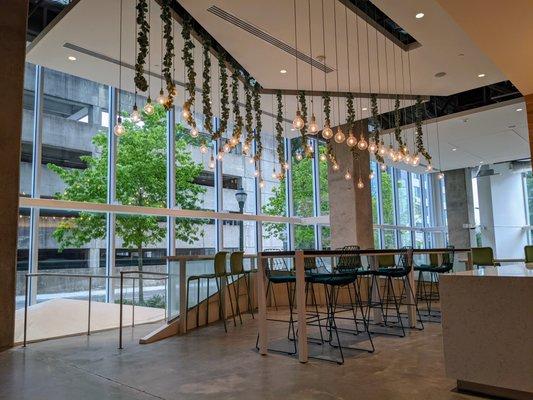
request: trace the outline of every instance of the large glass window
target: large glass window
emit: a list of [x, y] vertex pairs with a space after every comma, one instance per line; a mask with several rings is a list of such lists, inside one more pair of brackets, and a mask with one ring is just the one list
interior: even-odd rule
[[410, 203], [409, 192], [408, 171], [396, 169], [396, 185], [397, 191], [398, 213], [397, 219], [398, 225], [409, 226], [411, 225], [410, 216]]
[[422, 198], [422, 193], [421, 174], [412, 173], [411, 176], [411, 184], [412, 202], [413, 218], [413, 222], [415, 227], [424, 227], [423, 215]]
[[381, 224], [388, 224], [392, 225], [395, 224], [394, 198], [393, 181], [393, 171], [392, 167], [388, 167], [385, 171], [382, 171], [380, 175], [381, 179], [381, 196], [382, 218]]
[[[378, 170], [376, 161], [371, 161], [370, 167], [371, 171], [370, 187], [371, 191], [372, 211], [373, 224], [379, 224], [379, 213], [378, 204], [379, 200], [378, 195]], [[380, 241], [378, 240], [376, 243]]]

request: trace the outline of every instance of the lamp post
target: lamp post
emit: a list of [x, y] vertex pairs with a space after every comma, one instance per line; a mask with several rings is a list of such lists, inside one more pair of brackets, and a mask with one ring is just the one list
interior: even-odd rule
[[[244, 212], [244, 206], [247, 198], [247, 194], [242, 187], [240, 187], [235, 194], [235, 196], [239, 206], [239, 211], [242, 215]], [[243, 221], [242, 219], [239, 223], [239, 249], [244, 252], [244, 238], [243, 225]]]

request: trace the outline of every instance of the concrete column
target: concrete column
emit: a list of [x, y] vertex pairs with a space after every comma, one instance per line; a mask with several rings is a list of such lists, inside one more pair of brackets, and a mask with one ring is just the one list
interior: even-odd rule
[[0, 245], [0, 351], [12, 346], [14, 337], [17, 242], [18, 212], [19, 174], [23, 104], [23, 90], [26, 42], [26, 26], [28, 7], [28, 0], [11, 1], [7, 0], [0, 0], [0, 38], [0, 54], [3, 60], [0, 64], [0, 94], [0, 151], [0, 179], [2, 186], [0, 193], [0, 234], [2, 238]]
[[474, 217], [472, 187], [469, 169], [457, 169], [446, 171], [445, 181], [446, 201], [448, 228], [449, 244], [459, 248], [467, 248], [475, 244], [474, 237], [475, 237], [474, 230], [469, 228], [474, 226], [475, 222]]
[[[362, 248], [374, 248], [371, 197], [369, 177], [370, 169], [368, 151], [359, 152], [360, 160], [361, 177], [365, 186], [360, 190], [356, 186], [359, 176], [359, 167], [348, 147], [344, 144], [338, 145], [334, 143], [333, 145], [340, 168], [338, 172], [333, 171], [330, 164], [328, 175], [328, 180], [330, 211], [331, 241], [332, 249], [350, 245], [358, 245]], [[347, 169], [352, 175], [352, 179], [347, 181], [344, 177]]]

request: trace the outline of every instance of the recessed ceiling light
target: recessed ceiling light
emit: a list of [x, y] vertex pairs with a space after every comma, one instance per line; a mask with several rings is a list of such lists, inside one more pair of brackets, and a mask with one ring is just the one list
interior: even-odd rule
[[452, 148], [451, 150], [455, 152], [456, 150], [457, 152], [457, 148]]
[[415, 18], [419, 19], [423, 18], [425, 14], [420, 12], [421, 13], [417, 13], [415, 16]]
[[76, 61], [78, 59], [74, 56], [68, 56], [68, 60], [72, 61]]
[[287, 70], [283, 69], [281, 69], [280, 72], [282, 74], [286, 74], [287, 72]]
[[479, 76], [477, 77], [481, 78], [485, 77], [485, 74], [483, 73], [481, 73], [477, 75]]
[[518, 108], [517, 107], [516, 112], [520, 112], [524, 110], [522, 108]]
[[363, 107], [362, 110], [363, 111], [367, 111], [367, 107]]

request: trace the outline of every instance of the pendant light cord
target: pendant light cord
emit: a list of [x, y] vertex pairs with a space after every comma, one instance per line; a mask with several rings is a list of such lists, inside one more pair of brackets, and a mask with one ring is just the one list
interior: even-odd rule
[[334, 33], [335, 40], [335, 61], [337, 73], [336, 75], [337, 85], [337, 109], [338, 121], [339, 127], [341, 123], [340, 120], [341, 120], [340, 115], [340, 95], [339, 90], [340, 92], [339, 78], [338, 57], [337, 33], [336, 7], [336, 0], [333, 0], [334, 22], [335, 35]]
[[293, 4], [294, 24], [295, 48], [295, 64], [296, 72], [295, 70], [296, 76], [296, 90], [297, 106], [297, 110], [299, 110], [298, 94], [299, 90], [299, 80], [298, 59], [298, 52], [297, 31], [297, 26], [296, 5], [296, 0], [293, 0]]
[[[358, 76], [358, 89], [360, 93], [362, 92], [361, 81], [362, 83], [361, 76], [361, 59], [360, 54], [359, 31], [359, 18], [356, 13], [355, 15], [356, 21], [356, 25], [357, 47], [357, 54]], [[360, 116], [360, 129], [362, 130], [363, 126], [362, 115], [362, 99], [360, 95], [359, 97], [359, 106], [357, 112]]]
[[309, 41], [309, 46], [311, 62], [310, 65], [310, 69], [311, 89], [311, 93], [312, 93], [310, 97], [311, 105], [312, 116], [314, 116], [314, 107], [313, 92], [314, 88], [313, 79], [313, 64], [312, 41], [311, 20], [311, 0], [308, 0], [308, 19]]
[[[137, 28], [137, 7], [135, 7], [134, 20], [134, 57], [135, 61], [137, 57], [137, 37], [138, 33]], [[137, 105], [137, 99], [138, 93], [136, 84], [134, 84], [135, 89], [134, 94], [134, 102], [135, 108]], [[135, 4], [138, 4], [138, 0], [136, 0]]]
[[120, 0], [120, 7], [119, 26], [120, 30], [119, 35], [119, 82], [118, 105], [118, 117], [120, 118], [121, 101], [122, 95], [121, 96], [122, 88], [122, 38], [123, 16], [123, 0]]

